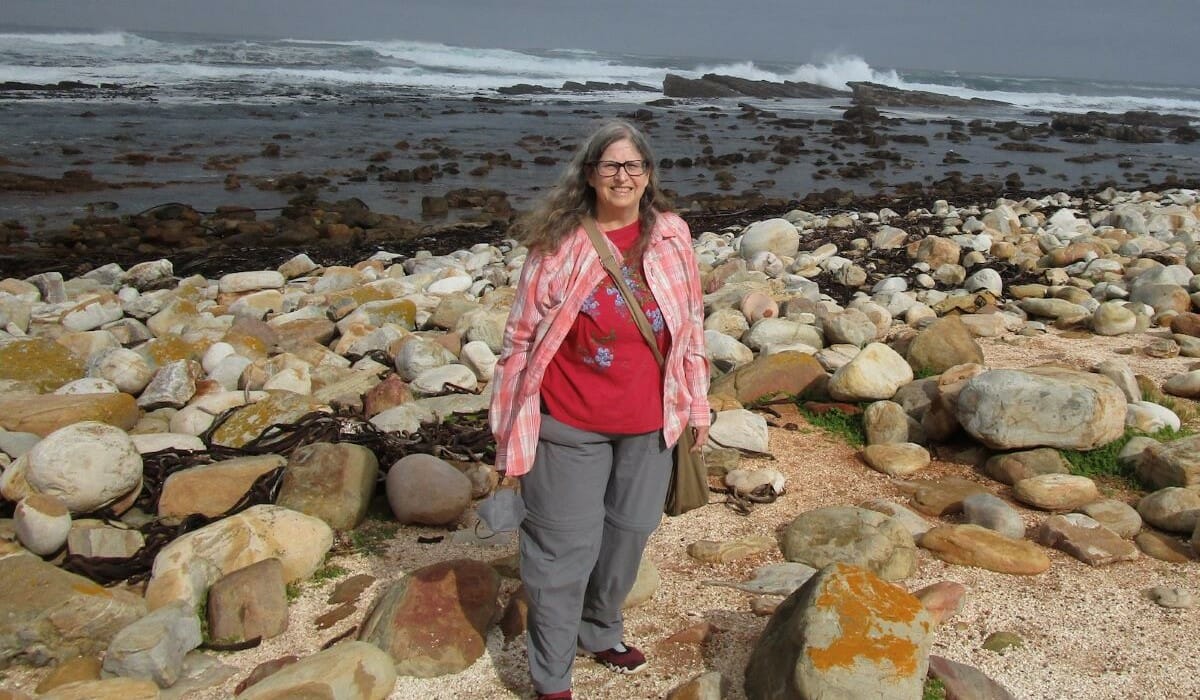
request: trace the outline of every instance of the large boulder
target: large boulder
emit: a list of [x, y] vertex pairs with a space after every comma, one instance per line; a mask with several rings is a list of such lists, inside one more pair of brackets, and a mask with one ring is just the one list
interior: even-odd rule
[[18, 553], [0, 558], [0, 662], [0, 667], [5, 667], [14, 661], [40, 666], [63, 661], [76, 656], [102, 653], [118, 631], [146, 615], [146, 605], [142, 598], [126, 591], [101, 587], [87, 579], [54, 566], [34, 556]]
[[457, 673], [468, 667], [485, 652], [486, 631], [497, 611], [499, 575], [490, 565], [471, 560], [461, 559], [442, 562], [421, 568], [406, 575], [386, 589], [374, 603], [359, 631], [358, 639], [375, 645], [392, 656], [397, 674], [425, 678]]
[[914, 376], [912, 369], [905, 359], [888, 346], [881, 343], [870, 343], [849, 362], [838, 369], [829, 380], [829, 393], [835, 399], [841, 401], [861, 401], [891, 399], [900, 387], [912, 381]]
[[246, 689], [237, 696], [238, 700], [291, 700], [297, 698], [320, 698], [364, 700], [382, 700], [390, 695], [395, 685], [397, 675], [390, 657], [374, 645], [358, 641], [346, 641], [289, 665]]
[[0, 399], [0, 428], [13, 432], [26, 432], [44, 436], [68, 425], [85, 421], [97, 421], [126, 430], [133, 428], [139, 420], [140, 412], [133, 396], [123, 393], [105, 393], [101, 394], [19, 396]]
[[827, 377], [825, 370], [812, 355], [794, 351], [786, 351], [759, 357], [749, 364], [725, 375], [714, 381], [710, 390], [710, 395], [723, 395], [735, 397], [744, 406], [760, 399], [776, 395], [790, 395], [799, 396], [814, 390], [822, 389]]
[[61, 428], [48, 435], [0, 476], [0, 493], [10, 500], [17, 500], [33, 493], [55, 496], [73, 513], [91, 512], [116, 501], [140, 486], [142, 477], [142, 460], [131, 438], [121, 429], [95, 421], [85, 421]]
[[269, 454], [240, 457], [180, 470], [169, 475], [163, 484], [158, 504], [159, 517], [172, 518], [182, 518], [195, 513], [210, 517], [221, 515], [234, 506], [250, 489], [258, 478], [284, 466], [287, 460], [278, 455]]
[[1151, 489], [1160, 489], [1170, 487], [1184, 487], [1200, 485], [1200, 434], [1182, 438], [1171, 442], [1150, 444], [1142, 453], [1136, 465], [1137, 476]]
[[1090, 450], [1113, 441], [1123, 434], [1127, 408], [1125, 396], [1112, 380], [1101, 375], [1053, 366], [1024, 369], [1004, 369], [988, 371], [969, 380], [960, 392], [955, 404], [958, 421], [969, 434], [992, 449], [1014, 449], [1043, 446], [1080, 450]]
[[818, 572], [779, 606], [753, 648], [745, 673], [745, 689], [748, 700], [800, 700], [810, 698], [920, 698], [936, 624], [920, 601], [904, 590], [865, 571], [846, 564], [832, 564]]
[[837, 562], [864, 568], [886, 580], [899, 581], [915, 573], [917, 566], [917, 553], [913, 538], [900, 522], [880, 512], [847, 506], [832, 506], [809, 511], [800, 515], [787, 526], [782, 538], [782, 548], [785, 559], [819, 568]]
[[964, 364], [984, 364], [984, 356], [982, 348], [974, 338], [967, 326], [956, 316], [948, 316], [935, 321], [918, 333], [908, 346], [906, 356], [908, 362], [916, 373], [939, 374], [952, 367]]
[[471, 483], [469, 478], [449, 463], [432, 455], [416, 453], [402, 458], [395, 463], [388, 472], [386, 480], [386, 490], [389, 504], [398, 521], [405, 524], [444, 525], [457, 521], [471, 502]]
[[799, 233], [794, 225], [786, 219], [776, 218], [755, 222], [746, 228], [740, 237], [739, 252], [743, 259], [749, 260], [760, 252], [769, 252], [781, 258], [785, 257], [794, 258], [797, 254], [799, 247]]
[[352, 529], [362, 522], [373, 494], [379, 470], [377, 458], [369, 448], [349, 443], [314, 443], [296, 449], [290, 454], [276, 503], [323, 520], [332, 528], [340, 531]]
[[174, 600], [186, 600], [194, 607], [203, 600], [210, 586], [222, 576], [262, 560], [278, 557], [283, 566], [285, 580], [290, 582], [309, 578], [321, 564], [332, 545], [333, 532], [323, 521], [279, 506], [266, 504], [256, 506], [181, 536], [158, 552], [144, 598], [153, 610]]

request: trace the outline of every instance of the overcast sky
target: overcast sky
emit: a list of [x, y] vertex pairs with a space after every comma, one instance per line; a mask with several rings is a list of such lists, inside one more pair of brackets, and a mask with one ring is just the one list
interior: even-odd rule
[[602, 49], [645, 54], [810, 62], [834, 52], [862, 56], [874, 67], [922, 68], [1042, 76], [1058, 76], [1200, 85], [1200, 2], [1187, 0], [586, 0], [5, 0], [1, 23], [105, 29], [156, 30], [250, 34], [321, 39], [411, 39], [481, 47]]

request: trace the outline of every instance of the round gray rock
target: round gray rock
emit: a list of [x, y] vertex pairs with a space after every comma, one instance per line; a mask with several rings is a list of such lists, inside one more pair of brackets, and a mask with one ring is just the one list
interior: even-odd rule
[[788, 561], [799, 562], [818, 568], [839, 562], [867, 569], [885, 580], [899, 581], [915, 573], [917, 566], [916, 546], [912, 536], [900, 523], [888, 516], [875, 511], [846, 506], [833, 506], [806, 512], [797, 517], [784, 531], [782, 546], [783, 554]]
[[386, 480], [386, 490], [389, 504], [397, 519], [404, 524], [446, 525], [457, 521], [471, 502], [471, 481], [467, 476], [445, 461], [428, 454], [413, 454], [398, 460], [389, 471]]

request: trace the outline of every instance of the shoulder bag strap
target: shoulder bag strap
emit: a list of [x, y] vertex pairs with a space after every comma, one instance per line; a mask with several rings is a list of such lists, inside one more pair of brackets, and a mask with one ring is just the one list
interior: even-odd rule
[[645, 313], [626, 282], [609, 244], [599, 230], [595, 221], [590, 217], [584, 217], [582, 224], [599, 256], [603, 266], [621, 294], [635, 322], [660, 366], [665, 366], [665, 360], [658, 346]]

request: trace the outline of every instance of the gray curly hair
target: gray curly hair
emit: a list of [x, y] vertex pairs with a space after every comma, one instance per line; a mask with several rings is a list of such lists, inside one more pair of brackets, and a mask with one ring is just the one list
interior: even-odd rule
[[638, 260], [645, 250], [658, 213], [673, 211], [670, 203], [660, 188], [654, 156], [647, 139], [637, 128], [625, 121], [610, 121], [593, 132], [576, 152], [553, 189], [545, 198], [520, 224], [520, 241], [533, 252], [554, 252], [565, 238], [580, 226], [584, 216], [596, 216], [596, 193], [588, 181], [590, 170], [606, 149], [615, 142], [627, 139], [649, 164], [647, 171], [647, 186], [639, 203], [640, 237], [626, 258]]

